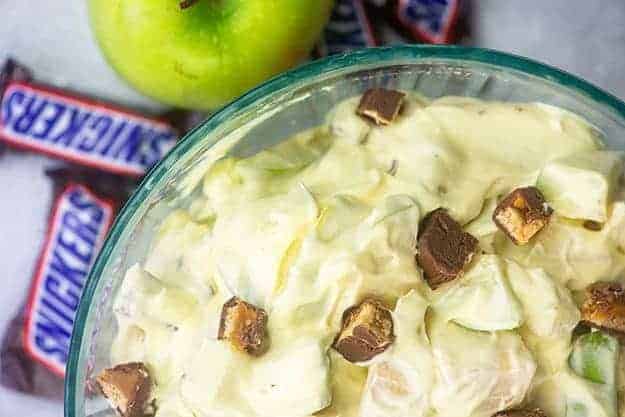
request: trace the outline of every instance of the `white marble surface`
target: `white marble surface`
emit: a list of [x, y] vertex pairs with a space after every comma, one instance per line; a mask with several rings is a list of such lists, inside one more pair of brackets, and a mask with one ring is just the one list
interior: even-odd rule
[[596, 1], [572, 0], [474, 0], [473, 15], [474, 19], [473, 42], [477, 45], [506, 51], [536, 59], [568, 71], [583, 78], [624, 99], [625, 91], [625, 0], [604, 0]]
[[[597, 2], [582, 0], [505, 0], [474, 0], [473, 23], [473, 43], [536, 58], [581, 76], [620, 97], [625, 99], [625, 24], [625, 2], [621, 0], [604, 0]], [[95, 47], [87, 24], [84, 0], [0, 0], [2, 11], [0, 30], [0, 61], [10, 54], [34, 68], [38, 77], [44, 81], [136, 106], [158, 108], [155, 104], [135, 93], [119, 80], [106, 64]], [[51, 195], [50, 183], [43, 175], [43, 170], [55, 163], [38, 156], [8, 153], [0, 158], [0, 226], [0, 270], [4, 285], [0, 295], [0, 332], [22, 303], [29, 284], [33, 266], [44, 232]], [[62, 415], [62, 403], [42, 400], [8, 391], [0, 387], [0, 416], [57, 417]]]

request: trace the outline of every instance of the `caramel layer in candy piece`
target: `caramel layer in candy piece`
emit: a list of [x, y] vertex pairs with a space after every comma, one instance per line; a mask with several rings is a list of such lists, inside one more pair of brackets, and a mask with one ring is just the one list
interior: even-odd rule
[[582, 322], [589, 326], [602, 329], [625, 333], [625, 289], [621, 283], [615, 282], [599, 282], [589, 286], [586, 290], [585, 298], [581, 310], [581, 314]]
[[417, 261], [423, 270], [428, 284], [433, 289], [462, 275], [464, 269], [470, 262], [477, 249], [478, 243], [477, 239], [470, 234], [463, 231], [460, 225], [448, 214], [447, 210], [440, 208], [431, 212], [420, 222], [417, 246]]
[[225, 303], [222, 309], [220, 324], [218, 335], [218, 339], [223, 340], [229, 340], [234, 347], [251, 355], [258, 356], [265, 352], [267, 345], [266, 328], [268, 316], [264, 310], [242, 300], [237, 297], [233, 297]]
[[405, 93], [398, 91], [379, 88], [375, 88], [366, 91], [363, 95], [357, 109], [357, 114], [365, 117], [373, 121], [378, 125], [388, 125], [396, 118], [400, 111]]
[[361, 304], [351, 307], [344, 312], [342, 322], [342, 328], [335, 340], [333, 346], [345, 359], [351, 362], [361, 362], [369, 360], [386, 350], [394, 340], [392, 313], [379, 301], [374, 299], [366, 299]]
[[500, 411], [493, 415], [493, 417], [546, 417], [546, 415], [541, 409], [535, 408], [537, 409], [526, 409], [508, 410]]
[[534, 187], [527, 187], [523, 188], [518, 188], [513, 191], [499, 203], [493, 214], [493, 220], [498, 227], [517, 245], [524, 245], [549, 222], [550, 217], [553, 211], [547, 204], [544, 198], [538, 189]]
[[122, 417], [141, 417], [149, 414], [148, 410], [148, 404], [152, 383], [148, 370], [144, 364], [139, 362], [133, 362], [125, 364], [121, 364], [114, 367], [103, 370], [96, 378], [97, 383], [104, 396]]

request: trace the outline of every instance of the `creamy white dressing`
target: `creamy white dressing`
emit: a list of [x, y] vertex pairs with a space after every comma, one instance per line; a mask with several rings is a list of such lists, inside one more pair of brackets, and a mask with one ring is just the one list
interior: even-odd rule
[[[155, 379], [156, 417], [303, 417], [315, 414], [327, 417], [489, 417], [500, 409], [528, 404], [545, 408], [551, 417], [566, 416], [567, 397], [585, 405], [594, 417], [614, 415], [594, 388], [570, 370], [571, 334], [580, 317], [572, 293], [597, 280], [614, 280], [625, 268], [625, 203], [617, 201], [615, 169], [603, 169], [578, 156], [602, 149], [593, 128], [577, 116], [547, 105], [486, 102], [467, 98], [447, 97], [430, 102], [410, 97], [398, 119], [388, 126], [378, 127], [356, 115], [357, 97], [337, 105], [326, 125], [303, 133], [247, 159], [225, 158], [223, 145], [205, 154], [202, 173], [196, 169], [183, 186], [201, 185], [202, 195], [164, 220], [144, 261], [128, 270], [114, 306], [119, 330], [112, 347], [111, 362], [145, 361]], [[432, 292], [415, 263], [415, 244], [420, 218], [441, 205], [480, 241], [481, 250], [463, 277]], [[345, 309], [367, 296], [378, 296], [392, 308], [396, 340], [389, 349], [365, 364], [351, 364], [330, 348]], [[525, 247], [514, 246], [493, 224], [491, 217], [498, 198], [518, 186], [535, 185], [539, 177], [550, 184], [552, 200], [565, 209]], [[222, 304], [234, 294], [268, 311], [269, 351], [261, 357], [249, 357], [216, 338]], [[564, 174], [574, 160], [576, 181], [587, 178], [593, 193], [570, 194], [575, 187]], [[580, 212], [607, 221], [600, 232], [583, 229]], [[616, 160], [622, 157], [600, 153], [602, 159]]]

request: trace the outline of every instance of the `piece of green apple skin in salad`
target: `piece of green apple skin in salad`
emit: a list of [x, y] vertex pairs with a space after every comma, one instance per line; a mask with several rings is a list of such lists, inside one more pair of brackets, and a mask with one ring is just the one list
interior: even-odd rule
[[[598, 330], [594, 330], [581, 336], [574, 342], [571, 354], [569, 358], [569, 364], [574, 373], [585, 380], [589, 386], [588, 391], [592, 393], [592, 402], [586, 403], [581, 399], [577, 399], [573, 396], [567, 398], [567, 416], [582, 417], [589, 417], [597, 415], [618, 416], [617, 407], [617, 384], [616, 380], [617, 368], [617, 363], [619, 359], [619, 343], [616, 338]], [[600, 411], [592, 411], [599, 406]]]

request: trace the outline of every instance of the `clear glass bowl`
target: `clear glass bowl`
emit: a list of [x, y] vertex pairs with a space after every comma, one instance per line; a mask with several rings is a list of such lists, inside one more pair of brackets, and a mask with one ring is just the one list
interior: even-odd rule
[[90, 274], [76, 317], [66, 378], [65, 417], [104, 416], [113, 415], [101, 397], [87, 395], [93, 376], [109, 364], [109, 350], [116, 327], [111, 305], [126, 269], [133, 264], [143, 260], [152, 235], [166, 214], [175, 208], [188, 203], [188, 199], [181, 195], [179, 186], [192, 168], [200, 166], [205, 151], [224, 138], [236, 135], [238, 143], [230, 152], [240, 155], [249, 155], [278, 142], [295, 133], [322, 123], [328, 111], [337, 103], [346, 98], [357, 95], [374, 86], [417, 91], [426, 96], [460, 95], [492, 100], [515, 101], [538, 101], [566, 108], [585, 117], [602, 132], [609, 147], [625, 150], [625, 103], [580, 79], [559, 70], [527, 59], [493, 51], [471, 48], [431, 46], [398, 46], [363, 50], [314, 62], [278, 76], [241, 97], [215, 114], [192, 131], [149, 173], [121, 212]]

